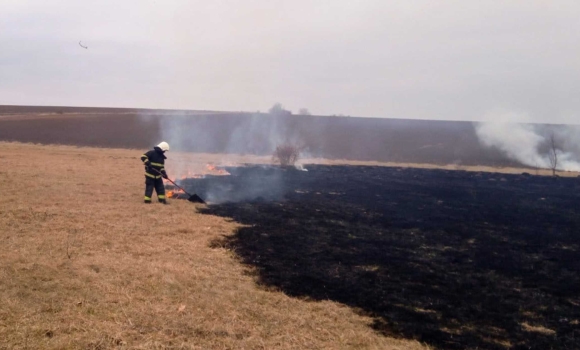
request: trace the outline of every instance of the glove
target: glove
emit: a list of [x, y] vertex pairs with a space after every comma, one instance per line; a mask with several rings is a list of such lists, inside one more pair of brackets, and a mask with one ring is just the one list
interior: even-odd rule
[[168, 176], [166, 172], [162, 172], [162, 176], [164, 179], [168, 179]]
[[145, 162], [144, 163], [146, 167], [150, 167], [151, 166], [151, 162], [148, 160]]

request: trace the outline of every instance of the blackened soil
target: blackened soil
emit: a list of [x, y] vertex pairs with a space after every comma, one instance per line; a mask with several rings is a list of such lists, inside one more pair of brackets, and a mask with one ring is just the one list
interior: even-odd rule
[[[255, 267], [260, 284], [279, 289], [290, 295], [316, 300], [329, 299], [352, 306], [375, 318], [374, 327], [386, 335], [415, 339], [441, 349], [580, 349], [580, 179], [378, 167], [330, 166], [308, 166], [309, 172], [280, 170], [284, 193], [273, 200], [255, 198], [241, 202], [210, 205], [203, 213], [229, 217], [245, 225], [233, 236], [213, 243], [234, 250], [245, 264]], [[247, 178], [258, 179], [265, 174], [262, 168], [250, 167], [236, 170], [233, 176], [212, 178], [188, 184], [208, 191], [213, 185], [235, 192], [239, 183], [248, 185]]]

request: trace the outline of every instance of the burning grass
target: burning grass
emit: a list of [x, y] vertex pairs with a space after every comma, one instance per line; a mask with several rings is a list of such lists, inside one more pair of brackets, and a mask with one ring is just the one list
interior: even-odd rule
[[[369, 327], [371, 319], [357, 314], [351, 309], [332, 301], [309, 302], [256, 286], [250, 270], [240, 265], [231, 252], [224, 248], [210, 248], [210, 242], [231, 234], [239, 225], [218, 216], [197, 214], [200, 206], [184, 201], [175, 201], [169, 206], [142, 204], [143, 176], [138, 156], [142, 150], [120, 150], [0, 143], [2, 167], [0, 171], [0, 238], [3, 248], [0, 253], [0, 349], [104, 349], [111, 348], [172, 349], [418, 349], [425, 348], [415, 341], [399, 340], [379, 335]], [[191, 171], [201, 171], [211, 159], [207, 156], [195, 155]], [[172, 154], [168, 162], [171, 176], [172, 157], [187, 159], [186, 155]]]

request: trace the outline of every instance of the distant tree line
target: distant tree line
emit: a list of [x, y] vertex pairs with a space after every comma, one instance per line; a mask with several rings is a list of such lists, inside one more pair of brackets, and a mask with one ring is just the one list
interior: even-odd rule
[[[285, 116], [292, 115], [291, 111], [284, 108], [284, 106], [280, 103], [276, 103], [269, 109], [268, 113], [272, 115], [281, 116]], [[298, 112], [299, 115], [311, 115], [310, 111], [306, 108], [300, 108]]]

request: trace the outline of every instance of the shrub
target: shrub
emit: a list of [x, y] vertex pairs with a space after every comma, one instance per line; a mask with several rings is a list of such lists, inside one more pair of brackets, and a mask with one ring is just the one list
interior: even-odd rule
[[284, 109], [283, 105], [280, 103], [275, 103], [269, 110], [269, 114], [277, 116], [288, 116], [292, 114], [292, 112], [288, 110]]
[[274, 152], [273, 157], [274, 162], [278, 163], [282, 166], [293, 166], [299, 158], [300, 153], [300, 149], [298, 146], [290, 144], [284, 144], [277, 146]]

